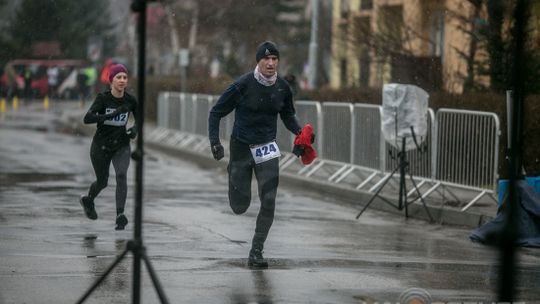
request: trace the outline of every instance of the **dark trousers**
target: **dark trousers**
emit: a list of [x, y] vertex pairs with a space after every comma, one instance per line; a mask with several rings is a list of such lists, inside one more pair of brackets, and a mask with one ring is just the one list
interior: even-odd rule
[[111, 162], [112, 162], [116, 175], [116, 209], [118, 213], [123, 213], [126, 201], [127, 193], [127, 173], [130, 161], [130, 146], [126, 145], [121, 147], [117, 150], [112, 151], [105, 149], [101, 146], [93, 142], [90, 151], [91, 160], [96, 176], [96, 181], [91, 184], [88, 195], [92, 200], [108, 185], [109, 171]]
[[249, 145], [242, 143], [231, 137], [230, 146], [230, 159], [228, 167], [229, 179], [229, 199], [230, 205], [234, 213], [241, 214], [245, 212], [250, 205], [251, 197], [251, 189], [252, 173], [255, 172], [258, 188], [259, 197], [261, 204], [257, 218], [255, 232], [252, 244], [252, 248], [262, 250], [266, 239], [274, 218], [275, 202], [279, 180], [279, 158], [275, 158], [259, 164], [255, 164], [250, 150]]

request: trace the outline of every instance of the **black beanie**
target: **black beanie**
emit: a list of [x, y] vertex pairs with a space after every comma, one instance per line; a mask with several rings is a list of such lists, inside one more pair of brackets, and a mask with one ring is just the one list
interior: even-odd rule
[[269, 41], [265, 41], [258, 46], [256, 56], [256, 62], [258, 62], [263, 58], [270, 55], [275, 55], [279, 60], [279, 52], [276, 45], [273, 42]]

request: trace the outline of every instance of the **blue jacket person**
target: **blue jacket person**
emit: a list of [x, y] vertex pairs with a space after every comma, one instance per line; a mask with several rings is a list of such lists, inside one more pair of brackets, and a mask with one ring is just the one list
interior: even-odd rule
[[208, 127], [210, 145], [214, 157], [217, 161], [224, 157], [224, 149], [220, 142], [219, 135], [219, 121], [234, 110], [234, 125], [230, 140], [230, 157], [228, 166], [229, 186], [229, 202], [234, 214], [243, 214], [249, 208], [251, 197], [251, 183], [253, 171], [257, 180], [259, 197], [261, 204], [257, 218], [255, 231], [252, 241], [252, 245], [248, 258], [248, 267], [267, 268], [268, 264], [262, 254], [264, 245], [274, 218], [275, 202], [279, 179], [279, 162], [280, 150], [276, 143], [277, 119], [279, 115], [287, 129], [295, 134], [300, 134], [301, 128], [296, 117], [292, 91], [288, 84], [277, 72], [280, 55], [277, 46], [268, 40], [257, 47], [256, 58], [257, 65], [254, 70], [243, 75], [228, 87], [209, 112]]

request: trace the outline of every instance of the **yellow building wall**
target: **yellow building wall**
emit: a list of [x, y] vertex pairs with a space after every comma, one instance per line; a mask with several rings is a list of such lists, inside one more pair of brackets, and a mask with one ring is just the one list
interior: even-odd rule
[[360, 6], [360, 0], [348, 0], [344, 2], [348, 4], [349, 18], [342, 18], [341, 0], [336, 1], [334, 0], [332, 9], [333, 14], [332, 25], [332, 52], [330, 76], [330, 86], [333, 88], [338, 88], [342, 87], [341, 70], [342, 61], [345, 60], [347, 73], [345, 79], [345, 87], [354, 87], [358, 82], [359, 69], [357, 52], [359, 52], [355, 46], [354, 37], [355, 30], [352, 16], [357, 8]]
[[[449, 12], [457, 12], [470, 15], [474, 12], [472, 7], [467, 0], [373, 0], [373, 8], [369, 10], [360, 10], [360, 0], [349, 0], [350, 8], [350, 13], [346, 21], [341, 18], [341, 0], [333, 0], [333, 28], [331, 74], [330, 84], [332, 88], [341, 88], [340, 71], [341, 60], [347, 59], [347, 87], [357, 86], [359, 82], [359, 51], [354, 42], [358, 34], [354, 26], [354, 18], [365, 16], [371, 17], [371, 30], [375, 31], [379, 22], [381, 8], [385, 6], [402, 6], [403, 24], [404, 24], [401, 35], [404, 40], [403, 48], [416, 56], [430, 56], [433, 48], [430, 39], [431, 14], [440, 12], [444, 21], [444, 32], [442, 66], [443, 89], [450, 92], [460, 93], [463, 89], [462, 78], [458, 75], [466, 72], [466, 65], [464, 59], [460, 57], [457, 50], [468, 52], [469, 38], [459, 27], [464, 25]], [[390, 62], [378, 61], [377, 50], [371, 50], [371, 61], [369, 85], [373, 87], [379, 87], [390, 80]], [[485, 50], [479, 49], [478, 56], [486, 56]]]
[[[445, 28], [444, 55], [442, 64], [443, 70], [443, 86], [446, 91], [460, 93], [463, 91], [463, 79], [458, 75], [462, 74], [464, 75], [466, 71], [466, 63], [460, 55], [459, 56], [458, 49], [466, 53], [470, 42], [470, 38], [461, 31], [458, 27], [463, 25], [461, 21], [448, 15], [447, 14], [445, 22]], [[472, 14], [472, 7], [464, 0], [446, 0], [446, 6], [449, 11], [467, 13]]]

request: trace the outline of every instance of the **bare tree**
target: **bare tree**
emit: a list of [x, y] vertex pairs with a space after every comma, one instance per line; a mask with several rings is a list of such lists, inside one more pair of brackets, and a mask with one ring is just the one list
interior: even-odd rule
[[[360, 55], [360, 61], [369, 64], [369, 60], [365, 60], [367, 52], [371, 53], [371, 57], [376, 65], [379, 81], [383, 81], [384, 67], [390, 67], [390, 81], [413, 83], [421, 86], [429, 90], [438, 90], [442, 85], [442, 74], [440, 62], [440, 57], [426, 55], [418, 54], [418, 50], [415, 46], [418, 42], [434, 46], [435, 42], [412, 24], [408, 24], [404, 19], [402, 6], [386, 6], [379, 9], [379, 13], [373, 26], [371, 19], [375, 16], [359, 18], [353, 18], [354, 22], [352, 26], [355, 34], [348, 36], [347, 41], [356, 47]], [[365, 82], [360, 74], [360, 85]]]
[[488, 42], [488, 50], [490, 58], [490, 76], [491, 88], [496, 91], [501, 92], [505, 90], [506, 81], [508, 73], [508, 69], [506, 67], [507, 59], [504, 57], [507, 52], [507, 46], [503, 39], [503, 30], [504, 16], [506, 5], [504, 0], [487, 0], [488, 20], [488, 24], [489, 24], [487, 36]]
[[250, 51], [255, 49], [257, 44], [265, 40], [273, 40], [277, 43], [287, 44], [289, 30], [284, 22], [278, 22], [278, 15], [287, 8], [280, 1], [276, 3], [262, 0], [223, 0], [218, 4], [213, 0], [193, 0], [191, 1], [175, 1], [171, 4], [181, 45], [189, 46], [190, 50], [207, 58], [217, 57], [224, 62], [230, 62], [242, 69], [254, 66], [254, 54]]
[[488, 63], [484, 60], [478, 60], [477, 56], [479, 51], [486, 42], [485, 26], [482, 22], [482, 10], [485, 6], [485, 0], [469, 0], [465, 1], [472, 7], [472, 13], [464, 13], [470, 10], [449, 11], [447, 16], [459, 20], [457, 28], [468, 37], [468, 46], [464, 48], [462, 47], [454, 47], [455, 52], [465, 61], [466, 66], [465, 73], [458, 72], [458, 76], [463, 80], [463, 92], [476, 91], [481, 91], [486, 89], [484, 84], [480, 81], [478, 76], [486, 75]]

